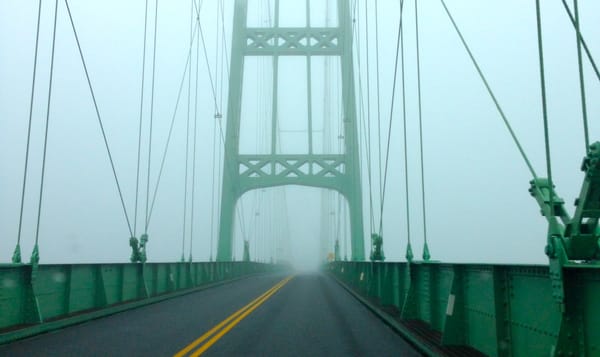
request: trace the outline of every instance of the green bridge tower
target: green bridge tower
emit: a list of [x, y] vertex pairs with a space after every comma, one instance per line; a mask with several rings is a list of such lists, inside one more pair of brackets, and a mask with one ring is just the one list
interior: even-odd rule
[[[305, 1], [306, 25], [302, 27], [279, 27], [279, 0], [274, 0], [274, 12], [271, 27], [251, 27], [247, 26], [248, 10], [248, 0], [235, 0], [227, 114], [227, 125], [217, 261], [228, 261], [232, 259], [233, 228], [237, 201], [246, 192], [262, 188], [289, 185], [300, 185], [335, 190], [345, 197], [348, 203], [351, 235], [351, 260], [364, 260], [364, 239], [358, 141], [353, 64], [352, 59], [352, 23], [348, 0], [337, 0], [336, 26], [312, 27], [310, 16], [310, 1]], [[248, 56], [266, 56], [272, 59], [272, 71], [273, 89], [271, 117], [270, 152], [263, 154], [240, 154], [240, 120], [242, 116], [242, 93], [244, 74], [244, 62]], [[287, 86], [278, 86], [279, 62], [281, 56], [298, 56], [306, 58], [307, 117], [298, 120], [306, 120], [308, 131], [308, 151], [290, 154], [280, 152], [277, 133], [279, 129], [278, 96], [292, 90]], [[341, 104], [340, 112], [342, 127], [339, 137], [343, 148], [339, 153], [316, 153], [313, 137], [311, 106], [318, 100], [324, 101], [311, 93], [312, 85], [311, 57], [331, 56], [339, 58], [340, 98], [332, 98]]]

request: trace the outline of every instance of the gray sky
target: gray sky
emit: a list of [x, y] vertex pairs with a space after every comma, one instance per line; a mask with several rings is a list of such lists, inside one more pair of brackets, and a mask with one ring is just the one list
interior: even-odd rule
[[[454, 262], [546, 263], [543, 253], [547, 225], [526, 189], [531, 178], [438, 0], [419, 1], [427, 228], [433, 259]], [[45, 190], [40, 233], [41, 262], [77, 262], [126, 261], [129, 255], [128, 234], [64, 3], [60, 1]], [[130, 216], [133, 215], [144, 15], [144, 1], [107, 1], [92, 3], [74, 0], [70, 3]], [[446, 1], [540, 177], [545, 175], [545, 164], [535, 21], [535, 2], [518, 0]], [[34, 51], [37, 2], [11, 0], [0, 2], [0, 261], [9, 261], [16, 241]], [[579, 169], [584, 150], [574, 31], [559, 1], [544, 1], [542, 6], [553, 172], [557, 189], [571, 211], [583, 177]], [[250, 193], [243, 198], [245, 227], [250, 238], [265, 230], [289, 231], [289, 243], [296, 261], [319, 262], [322, 207], [320, 189], [290, 187], [285, 189], [286, 205], [281, 206], [282, 189], [272, 189], [260, 194]], [[189, 45], [190, 2], [159, 2], [153, 149], [153, 182], [166, 138]], [[151, 261], [174, 261], [181, 256], [187, 99], [187, 83], [184, 90], [150, 229], [149, 257]], [[211, 231], [211, 207], [214, 103], [203, 55], [200, 47], [197, 170], [193, 253], [195, 260], [208, 260]], [[34, 235], [50, 57], [53, 3], [44, 2], [33, 118], [32, 141], [22, 245], [24, 259], [29, 260]], [[408, 0], [405, 10], [405, 51], [411, 233], [415, 255], [420, 257], [423, 237], [420, 190], [414, 18], [414, 3]], [[395, 106], [384, 221], [384, 248], [388, 260], [404, 260], [406, 238], [401, 90], [397, 90]], [[399, 1], [379, 1], [379, 34], [382, 125], [387, 136]], [[372, 126], [376, 127], [374, 2], [369, 1], [369, 49], [366, 45], [364, 1], [359, 1], [360, 46], [364, 103], [370, 93]], [[592, 0], [579, 1], [583, 35], [598, 62], [600, 28], [596, 22], [600, 4]], [[599, 139], [600, 88], [588, 61], [584, 60], [591, 142]], [[205, 1], [200, 12], [211, 70], [215, 72], [217, 1]], [[152, 20], [149, 25], [144, 121], [148, 121]], [[231, 44], [232, 1], [225, 1], [226, 42]], [[369, 232], [368, 185], [364, 172], [365, 228]], [[269, 257], [263, 241], [255, 241], [253, 255]], [[303, 25], [299, 16], [282, 16], [283, 25]], [[366, 87], [366, 52], [370, 62], [370, 91]], [[260, 144], [262, 132], [250, 125], [248, 131]], [[237, 227], [237, 258], [241, 257], [241, 228]], [[300, 1], [287, 0], [281, 9], [292, 10]], [[265, 79], [265, 73], [256, 71], [256, 80]], [[221, 82], [217, 76], [217, 98], [221, 92]], [[267, 222], [278, 218], [280, 227]]]

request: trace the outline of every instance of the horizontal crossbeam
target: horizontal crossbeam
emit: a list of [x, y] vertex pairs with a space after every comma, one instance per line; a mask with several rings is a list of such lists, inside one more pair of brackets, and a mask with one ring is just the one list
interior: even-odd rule
[[346, 175], [346, 159], [344, 155], [333, 154], [329, 155], [289, 155], [276, 154], [272, 155], [238, 155], [238, 179], [242, 188], [242, 192], [257, 188], [293, 184], [309, 186], [324, 187], [342, 191]]
[[244, 49], [244, 55], [266, 56], [281, 55], [342, 55], [342, 31], [338, 28], [247, 28], [245, 34], [246, 41]]

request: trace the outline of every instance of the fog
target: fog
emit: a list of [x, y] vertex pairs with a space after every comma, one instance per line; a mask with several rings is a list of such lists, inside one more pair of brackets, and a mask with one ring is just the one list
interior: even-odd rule
[[[427, 236], [433, 259], [449, 262], [547, 263], [544, 252], [547, 224], [527, 190], [531, 176], [439, 1], [418, 1]], [[185, 71], [192, 29], [190, 2], [158, 2], [158, 16], [150, 188], [154, 189], [172, 118], [174, 125], [149, 228], [148, 261], [177, 261], [182, 257], [204, 262], [216, 256], [226, 120], [233, 1], [226, 0], [221, 15], [217, 1], [199, 1], [202, 34], [191, 52], [192, 71]], [[127, 262], [130, 256], [129, 233], [64, 1], [59, 1], [47, 158], [39, 237], [41, 263], [74, 262]], [[135, 206], [145, 1], [108, 1], [97, 2], [73, 0], [69, 3], [111, 151], [129, 219], [137, 237], [144, 231], [155, 2], [148, 4], [141, 163], [137, 218]], [[534, 0], [445, 1], [479, 63], [539, 177], [546, 177], [535, 9]], [[318, 188], [287, 186], [247, 192], [238, 203], [235, 222], [234, 259], [241, 260], [244, 240], [249, 240], [252, 261], [289, 261], [302, 270], [317, 267], [333, 249], [335, 238], [340, 240], [341, 258], [350, 257], [348, 208], [338, 194]], [[0, 262], [10, 262], [18, 233], [35, 45], [38, 3], [9, 0], [0, 2]], [[361, 0], [355, 4], [354, 68], [361, 157], [365, 247], [368, 256], [370, 231], [378, 231], [381, 180], [378, 161], [385, 161], [399, 16], [399, 0], [378, 0], [378, 22], [380, 95], [377, 99], [375, 1]], [[407, 238], [406, 200], [409, 204], [410, 235], [415, 256], [420, 259], [424, 237], [421, 193], [414, 1], [404, 3], [405, 109], [399, 77], [395, 94], [388, 173], [383, 218], [384, 249], [387, 261], [404, 261]], [[579, 165], [585, 154], [575, 32], [560, 1], [541, 2], [553, 178], [558, 192], [571, 212], [583, 178]], [[51, 53], [54, 2], [43, 2], [40, 32], [29, 163], [21, 239], [23, 260], [28, 262], [35, 238]], [[245, 79], [253, 88], [245, 89], [239, 151], [249, 153], [269, 152], [270, 101], [273, 95], [268, 61], [247, 59]], [[294, 84], [280, 88], [280, 151], [288, 153], [305, 153], [306, 123], [296, 118], [305, 116], [306, 108], [295, 104], [306, 91], [306, 72], [299, 70], [306, 59], [299, 57], [280, 67], [281, 75]], [[320, 134], [312, 138], [323, 152], [343, 152], [338, 138], [342, 114], [336, 103], [342, 83], [334, 71], [312, 83], [332, 107], [319, 125]], [[581, 32], [597, 62], [600, 50], [599, 2], [580, 0]], [[585, 56], [583, 61], [591, 142], [599, 140], [600, 84]], [[304, 0], [281, 0], [281, 26], [305, 26]], [[271, 1], [250, 0], [249, 24], [269, 22]], [[372, 228], [364, 125], [370, 125], [372, 197], [374, 204]], [[311, 18], [336, 22], [334, 16], [323, 15], [325, 1], [311, 0]], [[193, 120], [197, 119], [196, 166], [192, 197]], [[403, 109], [407, 120], [408, 171], [404, 167]], [[380, 105], [382, 155], [378, 151], [377, 101]], [[178, 93], [184, 72], [185, 78], [176, 112]], [[186, 141], [188, 153], [188, 178], [186, 187]], [[404, 178], [408, 177], [408, 199]]]

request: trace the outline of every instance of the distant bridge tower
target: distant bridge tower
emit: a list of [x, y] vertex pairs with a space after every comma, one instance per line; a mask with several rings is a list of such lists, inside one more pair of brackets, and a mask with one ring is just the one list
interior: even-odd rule
[[[322, 11], [311, 11], [310, 7], [335, 2], [322, 0], [301, 2], [307, 23], [301, 27], [280, 27], [280, 12], [279, 0], [274, 0], [274, 8], [269, 27], [248, 27], [248, 0], [236, 0], [234, 12], [225, 151], [219, 238], [217, 259], [221, 261], [232, 260], [232, 245], [236, 203], [244, 193], [255, 189], [286, 185], [301, 185], [335, 190], [344, 196], [348, 202], [351, 234], [351, 256], [353, 260], [364, 260], [364, 240], [356, 110], [352, 55], [352, 25], [348, 0], [338, 0], [330, 18], [335, 18], [335, 25], [311, 26], [318, 23], [316, 15], [311, 20], [311, 13], [322, 15]], [[256, 88], [256, 84], [244, 83], [244, 77], [254, 68], [243, 68], [249, 57], [266, 58], [272, 59], [272, 70], [268, 79], [272, 81], [272, 101], [268, 120], [270, 148], [263, 153], [240, 153], [240, 125], [248, 115], [243, 109], [244, 85], [251, 89]], [[298, 140], [298, 136], [286, 141], [284, 122], [301, 123], [305, 129], [300, 140], [304, 149], [298, 152], [281, 149], [288, 144]], [[323, 123], [328, 120], [338, 124], [340, 130], [333, 132], [334, 138], [341, 148], [335, 152], [326, 152], [322, 144], [324, 137]], [[289, 71], [281, 71], [283, 62], [289, 60], [290, 56], [301, 57], [303, 65], [295, 68], [297, 82], [287, 84], [282, 81], [282, 76], [289, 76]], [[323, 83], [325, 77], [322, 73], [340, 80], [336, 95], [331, 97], [316, 87], [314, 82]], [[291, 110], [279, 104], [283, 101], [289, 101], [290, 96], [303, 102]], [[297, 94], [299, 88], [306, 88], [306, 93]], [[322, 66], [318, 63], [329, 63]]]

